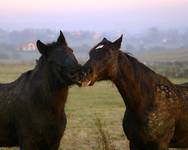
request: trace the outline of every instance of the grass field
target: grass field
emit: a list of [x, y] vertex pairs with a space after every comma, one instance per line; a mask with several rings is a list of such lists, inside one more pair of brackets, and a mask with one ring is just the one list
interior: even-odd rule
[[[101, 140], [101, 130], [104, 135], [107, 141], [110, 148], [109, 150], [128, 150], [128, 142], [123, 132], [122, 127], [122, 119], [124, 114], [125, 108], [123, 101], [118, 92], [115, 86], [110, 82], [100, 82], [91, 87], [80, 88], [76, 86], [71, 87], [70, 90], [68, 100], [66, 106], [66, 113], [68, 118], [68, 122], [64, 137], [62, 139], [60, 149], [63, 150], [104, 150], [104, 144]], [[9, 82], [14, 80], [23, 72], [29, 69], [32, 69], [32, 65], [1, 65], [0, 70], [0, 82]], [[172, 78], [173, 82], [179, 83], [183, 82], [188, 81], [188, 79], [173, 79]], [[0, 150], [17, 150], [17, 148], [0, 148]]]
[[183, 61], [187, 61], [188, 55], [188, 49], [180, 48], [181, 49], [169, 50], [153, 51], [148, 51], [142, 52], [137, 54], [137, 58], [139, 58], [139, 60], [150, 61], [168, 62], [173, 61], [179, 61], [179, 62]]

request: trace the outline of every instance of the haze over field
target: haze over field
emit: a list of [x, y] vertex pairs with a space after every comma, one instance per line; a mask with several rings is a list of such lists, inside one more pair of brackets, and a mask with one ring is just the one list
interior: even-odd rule
[[36, 51], [32, 55], [24, 51], [29, 50], [36, 50], [35, 41], [39, 39], [43, 41], [52, 41], [56, 39], [56, 37], [60, 30], [64, 31], [66, 37], [70, 44], [75, 50], [78, 58], [86, 58], [91, 47], [98, 42], [105, 36], [111, 40], [114, 40], [122, 34], [124, 34], [122, 49], [132, 53], [144, 60], [154, 60], [154, 56], [158, 61], [162, 55], [165, 56], [163, 60], [168, 61], [177, 60], [183, 61], [187, 60], [188, 52], [188, 0], [99, 0], [27, 0], [0, 0], [0, 52], [0, 59], [31, 59], [36, 58]]
[[107, 31], [128, 31], [132, 33], [140, 32], [141, 31], [154, 26], [165, 29], [170, 28], [183, 28], [188, 26], [188, 20], [185, 18], [188, 18], [188, 0], [99, 0], [69, 0], [65, 1], [59, 0], [32, 0], [28, 1], [22, 0], [18, 0], [14, 1], [10, 0], [0, 0], [0, 8], [1, 12], [0, 17], [1, 18], [0, 25], [3, 29], [7, 29], [11, 30], [15, 29], [32, 28], [49, 28], [59, 30], [59, 29], [68, 30], [84, 30]]

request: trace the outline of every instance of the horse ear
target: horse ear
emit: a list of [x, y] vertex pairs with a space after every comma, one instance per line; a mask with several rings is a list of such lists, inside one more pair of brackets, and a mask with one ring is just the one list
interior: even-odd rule
[[65, 45], [67, 45], [66, 39], [65, 38], [61, 30], [60, 33], [60, 34], [57, 40], [58, 43]]
[[109, 41], [105, 38], [104, 37], [102, 41]]
[[36, 44], [38, 49], [41, 54], [46, 55], [47, 50], [47, 46], [39, 40], [38, 39]]
[[120, 49], [123, 37], [123, 36], [122, 34], [120, 38], [113, 42], [113, 46], [114, 45], [116, 49]]

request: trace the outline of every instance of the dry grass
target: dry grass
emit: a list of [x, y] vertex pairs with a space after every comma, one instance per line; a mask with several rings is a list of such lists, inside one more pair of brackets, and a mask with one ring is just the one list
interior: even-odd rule
[[97, 128], [97, 130], [98, 136], [96, 140], [98, 141], [98, 149], [103, 150], [116, 150], [115, 146], [112, 142], [111, 136], [110, 135], [106, 129], [105, 131], [105, 126], [106, 126], [104, 122], [103, 124], [100, 118], [96, 116], [95, 120], [95, 124]]
[[[94, 85], [96, 86], [85, 88], [81, 88], [74, 86], [70, 88], [68, 100], [66, 106], [66, 112], [68, 119], [67, 127], [64, 136], [61, 141], [60, 150], [128, 150], [129, 143], [125, 136], [123, 132], [122, 125], [122, 119], [124, 114], [125, 108], [123, 101], [116, 88], [112, 84], [111, 82], [101, 82]], [[16, 79], [23, 71], [27, 70], [32, 68], [32, 65], [4, 65], [0, 67], [0, 82], [9, 82]], [[0, 148], [0, 150], [17, 150], [17, 148]], [[188, 81], [188, 80], [175, 80], [173, 81], [177, 82], [181, 82]]]

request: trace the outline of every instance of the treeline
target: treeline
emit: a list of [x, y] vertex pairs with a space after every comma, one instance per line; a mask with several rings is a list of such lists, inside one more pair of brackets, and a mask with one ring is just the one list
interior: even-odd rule
[[178, 78], [188, 78], [188, 61], [184, 61], [186, 62], [148, 62], [147, 65], [154, 70], [159, 73], [167, 77]]
[[[180, 30], [172, 29], [167, 30], [163, 30], [156, 28], [151, 28], [142, 33], [133, 35], [126, 32], [127, 31], [115, 32], [106, 32], [84, 31], [63, 31], [69, 44], [75, 51], [78, 57], [82, 59], [87, 59], [87, 56], [89, 49], [105, 37], [111, 40], [114, 40], [122, 34], [124, 34], [124, 39], [122, 45], [122, 49], [131, 53], [135, 55], [138, 54], [141, 56], [143, 55], [141, 54], [155, 52], [157, 53], [164, 52], [170, 53], [175, 50], [180, 49], [188, 49], [188, 28]], [[28, 54], [24, 52], [22, 54], [21, 52], [23, 45], [30, 43], [36, 44], [34, 43], [39, 39], [45, 42], [50, 42], [55, 40], [57, 36], [59, 31], [48, 29], [27, 29], [16, 31], [9, 31], [0, 29], [0, 59], [24, 59], [26, 58], [31, 60], [36, 58], [36, 52], [31, 52]]]

